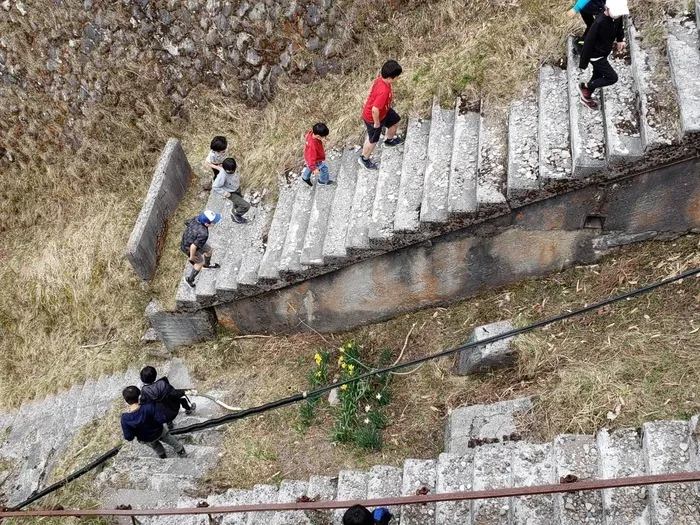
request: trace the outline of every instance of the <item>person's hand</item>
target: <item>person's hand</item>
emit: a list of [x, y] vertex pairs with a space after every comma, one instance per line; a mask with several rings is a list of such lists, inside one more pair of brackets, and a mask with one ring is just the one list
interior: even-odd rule
[[313, 174], [318, 176], [319, 175], [319, 171], [320, 170], [316, 169], [314, 171], [313, 169]]
[[232, 193], [226, 192], [225, 195], [226, 198], [230, 198], [231, 194]]
[[616, 42], [616, 49], [617, 53], [623, 53], [626, 47], [626, 44], [623, 40], [622, 42]]
[[194, 265], [195, 263], [196, 265], [196, 260], [192, 258], [191, 259], [190, 257], [189, 262]]
[[374, 124], [374, 128], [380, 128], [381, 124], [380, 122], [375, 122]]
[[576, 15], [576, 11], [573, 10], [575, 9], [571, 9], [567, 12], [567, 16], [570, 18], [574, 18]]

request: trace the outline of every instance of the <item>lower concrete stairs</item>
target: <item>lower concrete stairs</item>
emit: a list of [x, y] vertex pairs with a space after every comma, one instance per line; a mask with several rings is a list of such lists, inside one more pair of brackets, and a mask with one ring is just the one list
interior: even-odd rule
[[603, 110], [594, 112], [580, 104], [577, 84], [590, 76], [590, 69], [581, 72], [571, 44], [568, 48], [566, 69], [544, 64], [539, 71], [539, 89], [512, 103], [507, 119], [492, 109], [458, 100], [453, 108], [444, 109], [435, 101], [431, 120], [408, 117], [402, 146], [391, 149], [379, 147], [374, 155], [380, 170], [371, 173], [358, 165], [359, 145], [328, 153], [328, 163], [334, 185], [307, 187], [294, 173], [292, 184], [282, 181], [274, 214], [262, 205], [250, 210], [248, 225], [234, 224], [229, 217], [229, 203], [213, 193], [207, 207], [224, 213], [224, 220], [213, 229], [210, 238], [220, 270], [202, 272], [194, 290], [182, 282], [176, 295], [179, 310], [198, 309], [281, 288], [371, 257], [507, 213], [512, 209], [601, 180], [626, 176], [671, 160], [696, 156], [700, 150], [700, 54], [695, 14], [683, 13], [668, 18], [667, 53], [644, 44], [644, 36], [627, 20], [628, 55], [611, 59], [620, 81], [598, 95]]
[[[548, 443], [531, 443], [512, 436], [502, 442], [449, 449], [436, 459], [407, 459], [401, 468], [378, 465], [368, 471], [342, 470], [337, 477], [313, 476], [306, 480], [283, 480], [279, 486], [257, 484], [252, 490], [232, 489], [224, 493], [210, 496], [205, 500], [183, 497], [178, 500], [177, 507], [214, 506], [296, 502], [302, 495], [322, 501], [390, 497], [413, 494], [422, 489], [437, 493], [559, 483], [561, 478], [572, 474], [580, 480], [681, 472], [698, 469], [698, 417], [687, 421], [656, 421], [647, 423], [640, 429], [602, 430], [596, 435], [560, 435]], [[694, 484], [673, 484], [548, 495], [460, 502], [447, 502], [392, 508], [396, 525], [501, 524], [543, 525], [548, 524], [663, 525], [700, 524], [700, 496]], [[214, 516], [214, 523], [248, 525], [267, 523], [275, 525], [301, 525], [340, 524], [343, 510], [227, 514]], [[133, 505], [166, 507], [175, 501], [168, 492], [133, 492], [129, 501]], [[202, 525], [211, 523], [206, 515], [199, 516], [141, 517], [140, 522], [155, 525], [175, 524]], [[178, 467], [174, 458], [167, 470], [187, 470], [188, 466]]]

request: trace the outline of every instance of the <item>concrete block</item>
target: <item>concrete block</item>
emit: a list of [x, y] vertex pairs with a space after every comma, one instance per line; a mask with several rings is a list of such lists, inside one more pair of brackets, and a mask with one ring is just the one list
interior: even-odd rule
[[155, 273], [161, 238], [168, 220], [172, 215], [187, 191], [191, 175], [191, 168], [183, 149], [178, 140], [171, 137], [167, 143], [159, 160], [148, 192], [128, 242], [126, 252], [127, 257], [139, 278], [143, 280], [150, 280]]
[[[377, 187], [377, 173], [361, 168], [358, 173], [354, 196], [353, 195], [351, 214], [345, 219], [348, 221], [347, 230], [345, 241], [345, 246], [349, 255], [353, 255], [359, 252], [368, 250], [370, 249], [369, 236], [369, 229]], [[379, 170], [381, 170], [381, 161]]]
[[304, 183], [297, 179], [290, 185], [282, 184], [280, 188], [278, 200], [268, 235], [264, 254], [259, 265], [258, 276], [258, 280], [270, 281], [274, 282], [280, 278], [279, 266], [286, 237], [287, 230], [291, 219], [297, 186], [302, 183], [308, 190], [308, 188]]
[[[429, 460], [407, 459], [404, 463], [403, 479], [402, 484], [402, 496], [416, 495], [418, 491], [427, 491], [427, 493], [434, 493], [436, 489], [436, 471], [437, 461], [433, 460]], [[435, 522], [435, 503], [428, 503], [420, 505], [403, 505], [401, 511], [401, 525], [423, 525]]]
[[[556, 483], [551, 443], [535, 444], [520, 441], [513, 444], [512, 466], [513, 470], [513, 486], [520, 487]], [[554, 514], [554, 500], [552, 495], [542, 495], [540, 496], [529, 496], [513, 498], [512, 505], [513, 519], [514, 523], [546, 525], [557, 525]]]
[[[338, 481], [338, 477], [322, 476], [312, 476], [309, 478], [308, 491], [308, 497], [314, 498], [318, 501], [332, 501], [336, 499]], [[316, 511], [307, 511], [306, 515], [311, 519], [313, 523], [322, 523], [327, 524], [332, 523], [333, 517], [333, 511], [329, 510], [323, 511], [320, 510]]]
[[478, 171], [480, 114], [475, 111], [461, 112], [461, 100], [457, 99], [454, 112], [453, 148], [450, 167], [450, 178], [448, 194], [448, 209], [450, 213], [462, 215], [476, 212], [477, 173]]
[[201, 310], [194, 312], [170, 312], [162, 310], [156, 301], [151, 301], [146, 308], [146, 316], [151, 326], [156, 330], [167, 349], [171, 351], [176, 348], [193, 344], [209, 339], [214, 336], [216, 319], [214, 313], [210, 310]]
[[505, 120], [493, 112], [487, 112], [482, 116], [480, 126], [478, 170], [477, 181], [477, 209], [480, 213], [489, 214], [505, 213], [509, 208], [502, 190], [506, 188], [507, 178], [507, 126]]
[[539, 176], [542, 187], [546, 188], [559, 181], [571, 178], [571, 162], [569, 120], [569, 103], [566, 71], [554, 66], [543, 65], [540, 69], [539, 78], [539, 102], [538, 125], [539, 147]]
[[[464, 454], [450, 454], [446, 453], [440, 454], [437, 465], [436, 493], [461, 492], [472, 490], [473, 454], [473, 449]], [[471, 501], [452, 501], [448, 502], [437, 502], [435, 525], [461, 525], [467, 523], [472, 523], [471, 514]]]
[[538, 106], [534, 94], [513, 102], [510, 107], [508, 126], [508, 155], [507, 188], [508, 201], [511, 208], [519, 207], [529, 201], [536, 200], [540, 195], [539, 167], [538, 112]]
[[[344, 470], [339, 473], [338, 480], [336, 501], [345, 501], [366, 499], [367, 493], [368, 474], [366, 472], [350, 470]], [[346, 509], [337, 509], [333, 511], [333, 525], [342, 525], [342, 517]]]
[[337, 185], [334, 196], [323, 246], [323, 256], [324, 262], [331, 263], [341, 262], [347, 260], [346, 239], [349, 219], [352, 209], [353, 198], [355, 194], [359, 168], [357, 160], [359, 153], [353, 148], [347, 148], [343, 151], [339, 175], [336, 181]]
[[[511, 337], [460, 351], [457, 374], [462, 375], [484, 373], [494, 370], [511, 366], [515, 363], [517, 356]], [[501, 321], [475, 328], [467, 343], [473, 343], [511, 331], [515, 329], [510, 321]]]
[[[253, 498], [253, 493], [249, 490], [244, 490], [230, 489], [222, 495], [211, 496], [207, 499], [208, 503], [213, 506], [240, 506], [250, 504]], [[249, 517], [249, 513], [230, 513], [221, 516], [221, 525], [247, 525]]]
[[420, 222], [437, 223], [445, 222], [448, 218], [448, 204], [451, 158], [453, 150], [454, 124], [455, 114], [453, 110], [443, 110], [440, 106], [436, 96], [433, 103], [431, 123], [428, 146], [428, 161], [425, 171], [422, 201], [420, 211]]
[[[278, 495], [278, 487], [270, 485], [258, 484], [253, 487], [251, 504], [276, 503]], [[268, 523], [270, 519], [270, 513], [260, 512], [250, 512], [248, 515], [247, 525], [258, 525], [262, 523]]]
[[[508, 488], [513, 486], [513, 471], [512, 464], [513, 448], [511, 444], [493, 444], [476, 447], [474, 451], [473, 476], [473, 490], [483, 490], [501, 488]], [[472, 518], [474, 523], [487, 523], [491, 525], [506, 525], [511, 523], [510, 518], [513, 498], [499, 498], [497, 499], [474, 500], [472, 507]]]
[[[402, 484], [403, 469], [395, 467], [380, 465], [372, 466], [368, 476], [367, 493], [367, 499], [372, 499], [394, 497], [400, 497]], [[395, 523], [400, 523], [401, 512], [401, 508], [397, 506], [390, 506], [389, 509], [394, 516]]]
[[[557, 480], [572, 474], [579, 480], [593, 479], [596, 477], [598, 461], [598, 452], [595, 439], [591, 436], [579, 435], [560, 435], [555, 438], [553, 452], [555, 464], [555, 475]], [[562, 493], [554, 495], [556, 523], [564, 525], [586, 523], [603, 525], [604, 521], [602, 501], [600, 491], [585, 491], [570, 493]]]
[[236, 288], [239, 293], [243, 295], [247, 295], [256, 291], [261, 287], [258, 284], [258, 272], [265, 250], [264, 235], [269, 225], [270, 215], [268, 208], [261, 203], [256, 210], [256, 218], [250, 229], [248, 237], [248, 243], [241, 261], [237, 277], [237, 283]]
[[395, 219], [401, 175], [401, 168], [405, 143], [397, 147], [389, 148], [382, 147], [381, 156], [377, 178], [377, 187], [371, 213], [372, 214], [368, 232], [370, 244], [374, 247], [390, 247], [393, 234], [393, 227]]
[[700, 132], [700, 77], [698, 73], [700, 69], [700, 57], [698, 27], [695, 20], [685, 15], [680, 15], [668, 19], [669, 34], [667, 43], [669, 60], [672, 80], [676, 89], [681, 119], [681, 128], [684, 135]]
[[394, 224], [394, 231], [410, 233], [418, 231], [420, 224], [419, 220], [426, 166], [428, 161], [428, 146], [430, 126], [430, 121], [416, 118], [409, 118], [405, 140], [401, 179], [399, 189], [396, 213]]
[[302, 269], [300, 261], [303, 244], [310, 217], [315, 192], [313, 188], [302, 182], [296, 184], [296, 192], [292, 209], [286, 231], [286, 235], [280, 258], [279, 271], [284, 274], [293, 273], [299, 273]]
[[[308, 495], [308, 483], [305, 481], [289, 480], [283, 480], [280, 484], [277, 503], [292, 503], [296, 502], [298, 498]], [[269, 515], [268, 522], [272, 525], [314, 525], [307, 513], [303, 511], [286, 511], [284, 512], [278, 512]]]

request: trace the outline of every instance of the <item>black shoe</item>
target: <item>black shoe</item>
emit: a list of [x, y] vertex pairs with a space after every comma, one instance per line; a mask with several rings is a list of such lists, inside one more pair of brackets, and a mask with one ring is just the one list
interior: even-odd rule
[[237, 223], [242, 224], [243, 224], [247, 223], [247, 219], [246, 219], [241, 215], [237, 215], [232, 213], [231, 216], [232, 220]]
[[164, 453], [157, 456], [161, 459], [167, 459], [167, 455]]
[[401, 137], [397, 136], [394, 136], [393, 138], [389, 140], [385, 140], [383, 144], [384, 144], [385, 147], [394, 147], [399, 145], [403, 143], [404, 141]]
[[313, 184], [310, 179], [304, 179], [302, 176], [302, 181], [305, 182], [308, 186], [312, 187], [313, 185]]
[[366, 159], [361, 155], [358, 157], [358, 161], [360, 165], [369, 170], [377, 170], [378, 166], [370, 159]]
[[220, 268], [220, 265], [217, 263], [211, 264], [211, 263], [207, 265], [202, 266], [204, 267], [202, 268], [213, 269]]
[[318, 184], [325, 185], [332, 185], [333, 183], [333, 181], [331, 180], [326, 181], [328, 182], [324, 182], [318, 181]]
[[189, 416], [195, 413], [197, 405], [195, 404], [197, 403], [191, 403], [191, 404], [190, 408], [185, 410], [185, 414], [188, 416]]
[[185, 277], [185, 281], [191, 288], [195, 288], [196, 285], [195, 284], [194, 280], [190, 280], [190, 278], [189, 277]]
[[188, 456], [186, 451], [184, 448], [178, 452], [177, 453], [178, 457], [185, 458]]

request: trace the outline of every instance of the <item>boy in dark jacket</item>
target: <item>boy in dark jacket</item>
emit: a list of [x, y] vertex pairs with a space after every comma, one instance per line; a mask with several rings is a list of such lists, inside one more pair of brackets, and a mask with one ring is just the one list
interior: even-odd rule
[[219, 214], [209, 210], [206, 210], [196, 217], [190, 219], [185, 222], [186, 228], [183, 234], [181, 242], [181, 249], [188, 257], [193, 266], [189, 276], [185, 276], [185, 280], [190, 287], [195, 288], [195, 278], [203, 268], [219, 268], [220, 264], [212, 264], [211, 259], [213, 250], [207, 243], [209, 234], [208, 230], [211, 225], [218, 223], [221, 217]]
[[127, 412], [121, 415], [121, 426], [125, 440], [132, 441], [136, 438], [141, 443], [146, 444], [156, 452], [159, 458], [164, 460], [167, 456], [161, 441], [173, 447], [179, 457], [187, 457], [183, 444], [169, 433], [168, 428], [162, 425], [166, 420], [164, 415], [158, 412], [153, 404], [139, 405], [140, 391], [137, 386], [129, 386], [123, 390], [123, 398], [129, 406]]
[[368, 509], [361, 505], [354, 505], [345, 512], [342, 522], [343, 525], [388, 525], [393, 516], [388, 509], [382, 507], [374, 510], [374, 512], [370, 512]]
[[185, 390], [172, 387], [165, 376], [157, 380], [157, 372], [155, 368], [151, 366], [146, 366], [141, 370], [140, 375], [141, 380], [144, 384], [141, 391], [141, 401], [143, 404], [150, 403], [154, 404], [157, 411], [165, 417], [165, 421], [169, 429], [173, 429], [173, 421], [177, 416], [181, 406], [185, 410], [185, 415], [192, 415], [196, 409], [196, 403], [190, 403], [185, 394]]
[[322, 123], [318, 123], [306, 134], [304, 154], [305, 164], [301, 177], [304, 182], [312, 187], [311, 176], [312, 173], [318, 176], [318, 183], [324, 185], [333, 183], [329, 178], [329, 171], [325, 162], [326, 156], [323, 141], [329, 134], [329, 130], [326, 124]]
[[621, 52], [625, 49], [624, 36], [624, 29], [622, 17], [629, 14], [626, 0], [607, 0], [604, 11], [595, 20], [588, 33], [581, 53], [579, 66], [582, 70], [587, 68], [589, 63], [594, 67], [591, 79], [586, 83], [579, 83], [580, 98], [583, 104], [592, 109], [598, 109], [598, 103], [592, 99], [593, 92], [599, 88], [612, 85], [618, 81], [618, 75], [609, 63], [607, 58], [611, 51], [615, 42], [617, 51]]
[[605, 0], [578, 0], [572, 8], [567, 12], [569, 18], [573, 18], [579, 12], [586, 26], [586, 28], [582, 36], [575, 38], [576, 51], [580, 52], [584, 43], [589, 30], [595, 19], [604, 9], [605, 5]]

